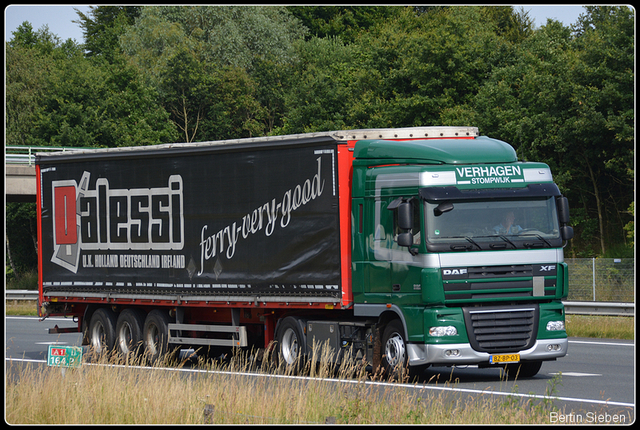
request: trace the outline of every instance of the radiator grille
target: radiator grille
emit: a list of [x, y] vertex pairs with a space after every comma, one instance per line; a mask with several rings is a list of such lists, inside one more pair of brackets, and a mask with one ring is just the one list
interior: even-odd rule
[[[448, 304], [478, 302], [482, 301], [488, 303], [492, 300], [509, 298], [517, 300], [527, 300], [533, 297], [555, 297], [557, 281], [556, 271], [544, 272], [539, 269], [543, 267], [555, 267], [555, 265], [541, 265], [516, 265], [471, 267], [452, 269], [443, 269], [443, 283], [445, 298]], [[535, 283], [539, 283], [540, 290], [536, 292]]]
[[524, 308], [515, 308], [511, 309], [499, 308], [463, 308], [471, 346], [478, 351], [491, 353], [516, 352], [530, 348], [536, 340], [538, 309], [537, 305]]

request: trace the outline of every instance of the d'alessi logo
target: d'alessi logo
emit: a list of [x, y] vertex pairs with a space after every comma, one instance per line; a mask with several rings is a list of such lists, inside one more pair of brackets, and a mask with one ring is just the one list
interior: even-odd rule
[[90, 173], [85, 171], [78, 184], [75, 180], [61, 180], [52, 182], [52, 203], [54, 252], [51, 261], [74, 273], [78, 270], [81, 250], [181, 250], [184, 246], [183, 190], [183, 181], [180, 175], [170, 175], [166, 187], [150, 188], [111, 189], [107, 178], [97, 178], [94, 189], [90, 189]]

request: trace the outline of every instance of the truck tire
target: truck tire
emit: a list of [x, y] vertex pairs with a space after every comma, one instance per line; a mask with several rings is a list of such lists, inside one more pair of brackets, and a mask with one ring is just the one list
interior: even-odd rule
[[118, 317], [116, 327], [116, 347], [118, 352], [125, 356], [131, 355], [136, 356], [140, 355], [143, 351], [143, 333], [145, 318], [144, 313], [137, 309], [125, 309]]
[[382, 356], [381, 361], [384, 374], [390, 379], [394, 379], [400, 381], [408, 380], [408, 382], [413, 382], [417, 377], [418, 379], [429, 366], [428, 364], [413, 366], [408, 366], [408, 351], [406, 345], [406, 339], [403, 326], [400, 320], [395, 319], [388, 323], [384, 331], [381, 347]]
[[109, 308], [99, 308], [92, 315], [89, 328], [89, 342], [93, 353], [99, 356], [107, 353], [113, 350], [115, 343], [116, 336], [115, 332], [116, 322], [116, 315]]
[[407, 365], [407, 354], [405, 338], [403, 326], [399, 320], [396, 319], [389, 322], [385, 328], [382, 339], [381, 350], [382, 355], [381, 362], [383, 370], [386, 376], [391, 379], [401, 379], [405, 372]]
[[168, 352], [168, 340], [169, 334], [168, 325], [171, 320], [166, 311], [156, 309], [151, 311], [147, 316], [144, 323], [143, 334], [143, 346], [146, 358], [152, 363], [156, 362]]
[[300, 330], [297, 319], [293, 317], [288, 317], [283, 319], [278, 328], [276, 339], [278, 347], [278, 360], [288, 366], [298, 366], [301, 364], [304, 347], [303, 343], [304, 339]]
[[526, 362], [509, 364], [505, 367], [509, 378], [514, 378], [518, 377], [523, 378], [529, 378], [535, 376], [539, 371], [542, 365], [542, 361], [532, 361]]

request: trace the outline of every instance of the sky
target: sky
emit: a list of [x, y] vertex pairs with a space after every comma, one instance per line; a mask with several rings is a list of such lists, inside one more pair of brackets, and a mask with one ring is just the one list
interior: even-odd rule
[[[69, 38], [73, 39], [78, 43], [84, 43], [82, 31], [78, 24], [71, 22], [79, 18], [74, 8], [79, 10], [86, 14], [89, 10], [89, 6], [81, 5], [11, 5], [4, 8], [5, 28], [5, 41], [10, 40], [14, 31], [25, 21], [29, 22], [35, 30], [39, 30], [43, 25], [48, 25], [50, 32], [58, 36], [63, 41]], [[521, 7], [529, 11], [529, 16], [535, 21], [535, 26], [539, 27], [546, 24], [547, 18], [558, 20], [567, 26], [576, 22], [579, 15], [585, 12], [583, 6], [569, 5], [514, 5], [517, 10]]]

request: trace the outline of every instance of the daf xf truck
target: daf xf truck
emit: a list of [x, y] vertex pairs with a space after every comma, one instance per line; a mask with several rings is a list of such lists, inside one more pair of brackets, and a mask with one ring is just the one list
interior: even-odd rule
[[445, 366], [468, 365], [518, 367], [521, 376], [535, 376], [544, 360], [555, 360], [568, 352], [562, 299], [567, 297], [568, 275], [562, 248], [573, 235], [567, 201], [554, 182], [548, 165], [518, 160], [514, 148], [503, 141], [480, 135], [476, 127], [414, 127], [410, 128], [352, 130], [195, 143], [74, 151], [36, 155], [39, 263], [39, 300], [41, 317], [62, 315], [74, 318], [75, 326], [56, 330], [83, 332], [83, 342], [94, 349], [145, 354], [154, 360], [173, 348], [276, 347], [279, 358], [290, 364], [311, 356], [316, 342], [330, 346], [335, 362], [349, 355], [392, 373], [402, 368], [415, 374], [430, 365]]

